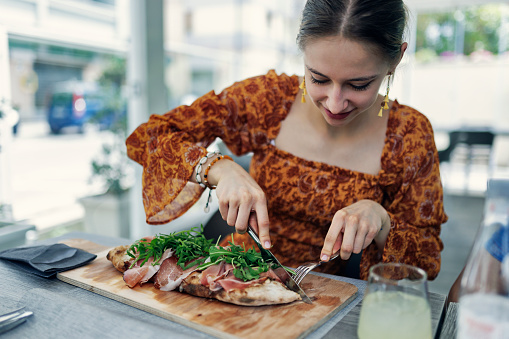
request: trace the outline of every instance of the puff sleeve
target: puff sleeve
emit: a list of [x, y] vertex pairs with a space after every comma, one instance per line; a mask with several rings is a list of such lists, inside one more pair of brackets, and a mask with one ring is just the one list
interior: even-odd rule
[[127, 152], [129, 157], [143, 166], [142, 183], [142, 192], [147, 224], [161, 224], [166, 223], [178, 217], [188, 210], [199, 198], [203, 192], [203, 188], [189, 181], [196, 165], [206, 153], [206, 148], [217, 138], [222, 139], [232, 152], [238, 155], [251, 151], [260, 143], [266, 142], [272, 133], [268, 123], [271, 117], [289, 109], [294, 96], [297, 78], [284, 75], [277, 75], [273, 70], [266, 75], [255, 77], [236, 83], [217, 94], [212, 91], [199, 98], [189, 106], [180, 106], [162, 115], [152, 115], [149, 120], [138, 127], [126, 140]]

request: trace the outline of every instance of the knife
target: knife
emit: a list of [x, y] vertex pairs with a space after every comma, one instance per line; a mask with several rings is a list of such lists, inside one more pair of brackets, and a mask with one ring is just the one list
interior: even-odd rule
[[25, 322], [27, 317], [31, 316], [34, 312], [27, 311], [23, 311], [23, 308], [20, 309], [1, 316], [0, 317], [0, 333], [3, 333], [8, 331], [14, 328], [24, 322]]
[[302, 301], [311, 305], [312, 301], [311, 300], [302, 289], [294, 280], [290, 274], [286, 270], [276, 257], [268, 250], [263, 247], [257, 235], [249, 224], [248, 226], [247, 232], [255, 242], [260, 250], [261, 254], [264, 259], [269, 259], [278, 265], [283, 268], [283, 275], [287, 275], [284, 277], [285, 284], [289, 289], [297, 293], [301, 296]]

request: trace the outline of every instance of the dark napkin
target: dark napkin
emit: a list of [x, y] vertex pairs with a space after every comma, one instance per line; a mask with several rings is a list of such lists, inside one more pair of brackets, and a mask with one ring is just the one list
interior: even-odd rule
[[9, 260], [13, 264], [26, 271], [46, 278], [54, 277], [57, 273], [73, 269], [85, 265], [96, 258], [97, 256], [88, 252], [59, 243], [59, 244], [12, 248], [0, 252], [0, 258]]

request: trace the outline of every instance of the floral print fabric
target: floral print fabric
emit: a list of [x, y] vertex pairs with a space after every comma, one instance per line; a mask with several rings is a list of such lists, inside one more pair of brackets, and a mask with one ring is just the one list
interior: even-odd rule
[[[379, 262], [400, 262], [422, 267], [433, 280], [440, 270], [440, 253], [443, 247], [440, 237], [440, 225], [448, 219], [443, 208], [443, 193], [440, 179], [438, 156], [430, 123], [420, 112], [394, 101], [389, 115], [385, 144], [381, 160], [381, 171], [376, 175], [357, 172], [301, 158], [276, 148], [272, 143], [298, 92], [298, 77], [270, 72], [265, 75], [252, 78], [236, 83], [219, 94], [211, 92], [199, 98], [191, 106], [181, 106], [163, 115], [152, 115], [147, 123], [140, 125], [126, 141], [129, 157], [143, 165], [143, 200], [148, 223], [155, 224], [167, 223], [183, 214], [199, 199], [204, 189], [188, 181], [199, 159], [206, 154], [206, 148], [218, 137], [237, 155], [253, 152], [250, 172], [266, 194], [269, 214], [272, 250], [284, 265], [295, 267], [304, 262], [318, 259], [329, 226], [335, 212], [361, 199], [370, 199], [379, 203], [387, 210], [391, 218], [391, 229], [381, 256], [374, 242], [363, 251], [360, 267], [360, 277], [366, 280], [370, 266]], [[345, 262], [337, 259], [320, 267], [321, 272], [341, 274]], [[235, 243], [244, 243], [250, 247], [253, 243], [247, 235], [234, 234]]]

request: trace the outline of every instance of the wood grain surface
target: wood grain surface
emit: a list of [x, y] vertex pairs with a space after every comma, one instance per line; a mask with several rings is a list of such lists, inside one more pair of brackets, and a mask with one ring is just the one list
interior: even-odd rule
[[301, 338], [313, 331], [351, 302], [357, 296], [357, 287], [351, 284], [311, 274], [305, 278], [301, 286], [314, 303], [295, 302], [283, 305], [247, 307], [230, 304], [215, 300], [197, 297], [175, 291], [167, 292], [157, 290], [151, 282], [131, 289], [125, 285], [122, 274], [105, 258], [109, 250], [99, 245], [79, 240], [65, 241], [70, 246], [77, 247], [97, 253], [98, 257], [90, 264], [70, 271], [59, 273], [56, 278], [68, 283], [129, 305], [220, 338], [263, 338], [269, 335], [275, 338]]

